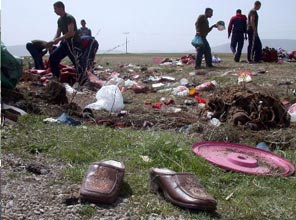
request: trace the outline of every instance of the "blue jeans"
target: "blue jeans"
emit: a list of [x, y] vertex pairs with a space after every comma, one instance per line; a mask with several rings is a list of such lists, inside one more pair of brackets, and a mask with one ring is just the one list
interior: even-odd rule
[[205, 57], [205, 61], [207, 66], [212, 66], [212, 58], [211, 49], [209, 44], [206, 38], [207, 37], [201, 37], [203, 41], [203, 45], [196, 48], [197, 52], [195, 63], [195, 69], [199, 69], [201, 66], [202, 58], [204, 54]]
[[35, 67], [37, 69], [44, 69], [43, 59], [42, 58], [45, 53], [41, 50], [36, 47], [33, 43], [30, 42], [26, 44], [26, 49], [28, 50], [32, 57], [34, 61]]
[[83, 66], [83, 62], [81, 62], [81, 52], [80, 45], [74, 45], [70, 42], [66, 41], [62, 41], [58, 47], [50, 54], [49, 61], [51, 69], [52, 72], [54, 76], [59, 77], [60, 75], [59, 65], [63, 58], [64, 59], [67, 55], [75, 67], [79, 74], [82, 75], [82, 70], [86, 69]]
[[261, 60], [262, 54], [262, 44], [260, 39], [258, 35], [257, 36], [256, 34], [254, 38], [254, 34], [253, 30], [248, 30], [248, 38], [249, 42], [248, 49], [247, 58], [249, 62], [253, 61], [255, 62], [259, 62]]
[[235, 54], [234, 60], [237, 62], [241, 61], [240, 60], [241, 55], [244, 43], [244, 33], [232, 33], [230, 48], [231, 48], [233, 54]]

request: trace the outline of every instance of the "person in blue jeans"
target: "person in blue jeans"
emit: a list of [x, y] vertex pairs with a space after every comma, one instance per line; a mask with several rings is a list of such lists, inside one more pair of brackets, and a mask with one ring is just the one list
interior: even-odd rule
[[259, 17], [257, 12], [261, 7], [261, 3], [260, 1], [256, 1], [254, 4], [254, 8], [249, 12], [248, 17], [248, 26], [247, 30], [249, 43], [248, 48], [247, 54], [247, 58], [249, 63], [257, 63], [261, 62], [262, 54], [262, 45], [258, 32], [258, 23]]
[[207, 68], [208, 67], [213, 67], [212, 62], [212, 58], [211, 49], [209, 44], [206, 38], [208, 34], [214, 27], [217, 28], [217, 24], [213, 25], [210, 28], [209, 25], [208, 18], [211, 18], [213, 14], [213, 9], [209, 8], [206, 8], [204, 14], [200, 15], [199, 16], [195, 24], [196, 32], [196, 36], [200, 36], [203, 42], [200, 46], [196, 47], [197, 53], [195, 63], [195, 69], [197, 70], [201, 68], [201, 64], [203, 55], [205, 56], [205, 60]]
[[234, 55], [234, 60], [235, 62], [239, 62], [241, 57], [242, 50], [244, 45], [244, 39], [247, 39], [247, 16], [243, 15], [240, 9], [237, 9], [236, 14], [235, 16], [231, 17], [228, 27], [228, 37], [229, 39], [231, 35], [231, 42], [230, 46], [231, 50]]
[[59, 2], [54, 3], [54, 10], [56, 14], [60, 16], [57, 22], [58, 25], [55, 37], [53, 41], [49, 42], [50, 45], [55, 45], [60, 43], [58, 47], [50, 54], [49, 61], [53, 75], [58, 79], [60, 75], [59, 65], [62, 60], [67, 56], [68, 56], [74, 66], [75, 66], [80, 78], [84, 73], [85, 68], [81, 58], [81, 48], [82, 50], [81, 40], [77, 30], [76, 20], [72, 15], [68, 14], [65, 10], [65, 6], [62, 1], [57, 1]]

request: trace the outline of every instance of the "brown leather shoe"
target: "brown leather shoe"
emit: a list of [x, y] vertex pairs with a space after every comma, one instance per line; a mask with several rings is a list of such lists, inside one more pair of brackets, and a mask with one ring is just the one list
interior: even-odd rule
[[208, 195], [204, 187], [200, 183], [197, 178], [197, 177], [190, 173], [177, 173], [171, 170], [164, 168], [150, 168], [150, 177], [151, 191], [155, 193], [162, 191], [165, 198], [172, 203], [181, 207], [192, 209], [204, 210], [209, 211], [215, 211], [216, 209], [217, 202], [212, 196]]
[[123, 180], [125, 169], [124, 164], [120, 162], [112, 160], [105, 160], [91, 164], [83, 180], [82, 185], [80, 189], [80, 196], [82, 200], [84, 200], [96, 203], [113, 203], [117, 199]]

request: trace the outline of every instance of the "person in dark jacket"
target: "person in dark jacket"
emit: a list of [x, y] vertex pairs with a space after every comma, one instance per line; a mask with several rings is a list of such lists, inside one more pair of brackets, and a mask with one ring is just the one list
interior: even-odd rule
[[258, 32], [258, 23], [259, 17], [257, 12], [261, 7], [261, 3], [260, 1], [256, 1], [254, 4], [254, 8], [249, 12], [248, 17], [248, 29], [247, 27], [249, 45], [248, 46], [248, 51], [247, 56], [249, 64], [250, 63], [258, 63], [261, 61], [262, 51], [262, 45]]
[[236, 15], [231, 18], [228, 27], [228, 37], [229, 39], [231, 35], [231, 42], [230, 46], [231, 50], [234, 55], [234, 60], [235, 62], [239, 62], [241, 57], [241, 53], [243, 48], [244, 43], [244, 39], [247, 39], [247, 18], [246, 16], [242, 14], [240, 9], [239, 8], [236, 12]]

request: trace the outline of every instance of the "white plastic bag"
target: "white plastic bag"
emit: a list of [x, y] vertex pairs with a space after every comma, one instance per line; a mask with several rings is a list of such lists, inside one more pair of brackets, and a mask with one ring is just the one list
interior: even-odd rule
[[103, 109], [108, 111], [111, 112], [117, 112], [123, 109], [124, 107], [123, 101], [123, 97], [121, 92], [118, 87], [119, 86], [113, 85], [105, 85], [107, 86], [103, 86], [96, 94], [96, 97], [97, 101], [86, 106], [85, 108], [91, 108], [89, 109], [99, 110]]

